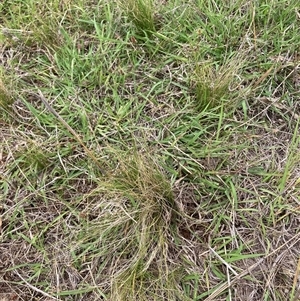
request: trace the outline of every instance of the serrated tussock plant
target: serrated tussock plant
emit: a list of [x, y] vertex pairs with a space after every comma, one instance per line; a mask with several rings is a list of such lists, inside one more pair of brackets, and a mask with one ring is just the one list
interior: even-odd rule
[[204, 62], [200, 63], [197, 63], [194, 71], [193, 76], [192, 84], [194, 88], [196, 99], [197, 104], [196, 105], [198, 109], [202, 110], [215, 108], [221, 105], [224, 99], [228, 99], [231, 98], [230, 93], [231, 95], [230, 87], [234, 80], [234, 77], [239, 67], [234, 65], [232, 62], [219, 66], [211, 62]]
[[132, 21], [140, 33], [144, 33], [148, 34], [156, 30], [155, 25], [155, 20], [154, 5], [153, 0], [119, 0], [120, 5], [123, 10], [130, 21]]
[[144, 155], [134, 152], [133, 154], [117, 155], [118, 159], [117, 169], [105, 179], [100, 181], [96, 190], [92, 193], [93, 199], [98, 194], [96, 206], [100, 212], [96, 219], [88, 224], [82, 244], [89, 242], [97, 245], [99, 257], [109, 254], [108, 270], [106, 272], [111, 280], [111, 294], [112, 300], [138, 300], [150, 300], [154, 296], [165, 290], [170, 284], [174, 289], [173, 277], [173, 269], [170, 265], [169, 258], [169, 246], [172, 240], [172, 230], [176, 221], [177, 211], [171, 185], [157, 163], [152, 160], [149, 155]]
[[3, 82], [0, 77], [0, 109], [2, 109], [7, 110], [12, 103], [13, 101], [11, 96], [8, 90], [5, 86], [4, 82]]

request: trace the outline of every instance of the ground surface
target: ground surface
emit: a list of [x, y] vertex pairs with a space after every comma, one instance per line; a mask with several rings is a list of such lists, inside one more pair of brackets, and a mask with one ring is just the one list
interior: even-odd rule
[[300, 8], [297, 0], [245, 1], [143, 1], [139, 0], [117, 1], [56, 1], [7, 0], [0, 4], [0, 262], [0, 300], [112, 300], [190, 300], [265, 300], [299, 300], [300, 246], [300, 155], [299, 149], [300, 81]]

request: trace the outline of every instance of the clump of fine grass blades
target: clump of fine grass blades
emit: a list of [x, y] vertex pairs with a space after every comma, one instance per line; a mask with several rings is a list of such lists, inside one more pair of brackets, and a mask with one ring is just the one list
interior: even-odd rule
[[[0, 117], [5, 119], [10, 113], [11, 109], [11, 105], [13, 104], [13, 98], [9, 90], [4, 82], [6, 81], [4, 80], [2, 80], [0, 76]], [[1, 77], [1, 72], [0, 75]]]
[[203, 110], [207, 108], [215, 108], [221, 105], [223, 101], [230, 93], [230, 86], [232, 83], [238, 67], [234, 66], [231, 62], [221, 66], [218, 66], [211, 62], [204, 62], [197, 65], [194, 72], [193, 77], [193, 82], [197, 104], [198, 109]]
[[47, 45], [54, 47], [61, 45], [61, 37], [59, 24], [62, 22], [62, 11], [64, 15], [63, 19], [65, 23], [69, 18], [68, 13], [70, 9], [69, 3], [62, 3], [58, 1], [52, 1], [49, 3], [35, 3], [31, 1], [19, 1], [20, 3], [14, 5], [13, 3], [5, 2], [0, 9], [4, 12], [1, 16], [1, 20], [4, 27], [2, 31], [4, 35], [11, 45], [18, 45], [22, 44], [33, 48], [38, 45], [43, 48]]
[[137, 29], [140, 33], [146, 33], [148, 34], [155, 31], [156, 30], [155, 25], [155, 20], [154, 5], [153, 0], [120, 0], [119, 2], [121, 7], [124, 11], [129, 19], [129, 20], [133, 22]]
[[1, 78], [0, 79], [0, 108], [6, 110], [7, 110], [12, 103], [12, 98], [10, 94], [5, 86], [5, 85]]
[[120, 157], [117, 171], [104, 181], [100, 181], [98, 186], [91, 195], [96, 202], [96, 207], [86, 210], [97, 211], [97, 217], [86, 225], [81, 243], [86, 246], [90, 244], [97, 245], [97, 252], [92, 256], [105, 262], [99, 272], [99, 278], [105, 276], [104, 283], [110, 278], [110, 292], [111, 300], [174, 300], [174, 294], [177, 294], [174, 274], [177, 269], [170, 264], [169, 255], [169, 247], [173, 237], [172, 230], [176, 221], [176, 208], [171, 185], [167, 178], [160, 170], [157, 164], [151, 160], [149, 156], [136, 154]]
[[23, 171], [30, 171], [29, 174], [31, 174], [35, 176], [46, 167], [49, 162], [48, 163], [48, 158], [45, 150], [42, 150], [41, 145], [35, 142], [29, 142], [26, 146], [20, 149], [20, 151], [16, 152], [14, 159], [15, 159], [14, 164], [18, 168]]

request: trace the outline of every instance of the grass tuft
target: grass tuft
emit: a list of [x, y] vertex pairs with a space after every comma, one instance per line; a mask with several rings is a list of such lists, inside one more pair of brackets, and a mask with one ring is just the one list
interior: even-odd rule
[[[172, 277], [173, 270], [170, 266], [169, 249], [176, 221], [177, 212], [170, 182], [162, 172], [156, 162], [152, 160], [150, 156], [133, 152], [133, 154], [118, 155], [118, 166], [109, 178], [99, 182], [97, 187], [89, 197], [93, 198], [100, 193], [107, 196], [96, 205], [99, 213], [95, 219], [86, 224], [89, 228], [81, 230], [87, 232], [81, 242], [83, 244], [97, 244], [97, 252], [93, 255], [99, 258], [105, 255], [110, 257], [110, 264], [104, 269], [111, 282], [111, 299], [116, 300], [145, 300], [154, 296], [162, 294]], [[86, 211], [92, 213], [91, 207]]]
[[211, 62], [203, 62], [196, 65], [192, 81], [194, 86], [196, 99], [197, 103], [196, 105], [199, 110], [211, 109], [218, 107], [227, 102], [232, 104], [234, 99], [234, 95], [233, 90], [231, 90], [233, 84], [238, 70], [238, 66], [231, 62], [221, 66]]
[[13, 102], [13, 99], [6, 86], [0, 76], [0, 110], [7, 111]]
[[129, 1], [120, 0], [120, 5], [124, 11], [129, 20], [134, 24], [137, 30], [141, 34], [149, 34], [156, 31], [156, 25], [154, 5], [154, 0], [127, 0]]

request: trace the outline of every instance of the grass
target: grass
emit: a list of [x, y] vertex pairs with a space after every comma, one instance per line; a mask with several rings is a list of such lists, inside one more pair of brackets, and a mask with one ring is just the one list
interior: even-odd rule
[[210, 62], [199, 63], [198, 67], [196, 64], [195, 74], [194, 77], [195, 93], [197, 104], [199, 110], [211, 109], [220, 106], [222, 106], [222, 102], [227, 100], [227, 103], [223, 104], [228, 108], [229, 104], [233, 102], [233, 91], [230, 86], [231, 86], [233, 81], [236, 74], [235, 69], [237, 69], [237, 65], [233, 66], [234, 62], [230, 64], [219, 67], [213, 66]]
[[126, 14], [129, 20], [132, 21], [136, 28], [139, 33], [151, 33], [151, 31], [155, 31], [156, 30], [154, 5], [154, 1], [152, 0], [133, 0], [128, 1], [120, 0], [119, 3], [122, 8]]
[[0, 197], [0, 300], [191, 300], [282, 300], [297, 301], [299, 296], [299, 190], [299, 57], [300, 35], [299, 6], [297, 0], [247, 1], [120, 1], [51, 1], [45, 5], [29, 0], [10, 0], [0, 4], [1, 15], [0, 52]]

